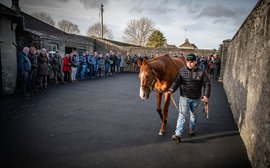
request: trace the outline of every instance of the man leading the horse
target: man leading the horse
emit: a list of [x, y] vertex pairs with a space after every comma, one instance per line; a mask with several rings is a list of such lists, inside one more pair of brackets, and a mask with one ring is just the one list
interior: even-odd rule
[[[195, 135], [195, 128], [197, 120], [197, 109], [200, 103], [200, 101], [207, 102], [210, 95], [211, 87], [210, 81], [206, 72], [201, 69], [197, 67], [197, 57], [193, 54], [188, 54], [186, 57], [186, 67], [181, 68], [177, 74], [175, 79], [172, 85], [169, 90], [172, 93], [176, 91], [179, 86], [180, 91], [179, 106], [179, 114], [176, 127], [175, 133], [172, 137], [172, 141], [173, 140], [177, 142], [181, 142], [181, 138], [184, 133], [184, 128], [185, 118], [190, 112], [189, 133], [191, 135]], [[204, 88], [203, 95], [202, 95], [202, 88]]]

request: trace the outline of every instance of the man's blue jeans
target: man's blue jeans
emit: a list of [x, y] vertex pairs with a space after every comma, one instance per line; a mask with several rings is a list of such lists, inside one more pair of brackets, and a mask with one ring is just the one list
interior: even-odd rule
[[80, 79], [82, 80], [86, 79], [85, 74], [86, 76], [86, 71], [87, 65], [85, 64], [84, 63], [81, 67]]
[[179, 114], [176, 127], [175, 134], [176, 135], [182, 137], [184, 133], [184, 129], [185, 117], [189, 115], [190, 115], [190, 117], [189, 128], [193, 128], [194, 129], [196, 125], [197, 119], [197, 112], [195, 112], [200, 102], [200, 99], [192, 99], [180, 96], [179, 101]]

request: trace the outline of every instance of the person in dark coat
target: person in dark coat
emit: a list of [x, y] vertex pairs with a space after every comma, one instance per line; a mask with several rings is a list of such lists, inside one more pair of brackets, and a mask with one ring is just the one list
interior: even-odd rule
[[29, 83], [30, 90], [31, 92], [38, 91], [36, 87], [36, 82], [37, 72], [38, 66], [37, 57], [38, 57], [36, 49], [34, 46], [31, 46], [29, 52], [28, 57], [31, 63], [31, 68], [29, 76], [29, 80], [30, 84]]
[[18, 55], [18, 66], [20, 82], [21, 90], [23, 93], [25, 97], [26, 97], [30, 96], [29, 89], [30, 88], [29, 84], [29, 76], [31, 68], [31, 63], [28, 57], [29, 52], [29, 48], [28, 47], [24, 47], [22, 52]]
[[[197, 57], [193, 54], [188, 54], [186, 57], [186, 67], [181, 68], [178, 73], [172, 85], [169, 90], [172, 93], [176, 91], [178, 87], [180, 91], [179, 106], [179, 115], [175, 132], [171, 139], [177, 142], [181, 142], [181, 138], [184, 133], [184, 129], [185, 117], [190, 114], [189, 131], [189, 135], [195, 135], [195, 128], [197, 121], [197, 109], [200, 103], [200, 101], [207, 102], [210, 96], [211, 86], [210, 81], [206, 72], [201, 69], [197, 66]], [[205, 90], [202, 92], [202, 88]]]
[[71, 81], [74, 82], [78, 82], [78, 81], [76, 77], [77, 73], [77, 70], [79, 66], [79, 58], [78, 53], [75, 49], [71, 55]]
[[39, 85], [41, 89], [44, 88], [46, 89], [48, 84], [47, 78], [49, 73], [48, 63], [49, 63], [47, 52], [47, 51], [44, 47], [41, 51], [40, 55], [38, 57], [38, 67], [39, 83], [40, 81]]
[[51, 62], [52, 69], [54, 73], [54, 76], [55, 84], [58, 84], [59, 82], [64, 83], [62, 71], [62, 68], [63, 64], [62, 59], [59, 53], [59, 51], [56, 51], [55, 54], [52, 59]]

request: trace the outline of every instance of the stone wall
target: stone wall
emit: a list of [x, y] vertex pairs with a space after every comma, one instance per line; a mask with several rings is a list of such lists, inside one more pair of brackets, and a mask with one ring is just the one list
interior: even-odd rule
[[118, 51], [124, 54], [128, 52], [132, 53], [133, 54], [139, 54], [143, 55], [145, 54], [148, 56], [159, 54], [160, 55], [169, 54], [170, 56], [174, 56], [175, 54], [178, 56], [180, 56], [180, 54], [183, 54], [184, 56], [190, 53], [193, 53], [202, 56], [208, 56], [211, 54], [216, 52], [216, 50], [203, 49], [199, 49], [191, 50], [180, 49], [176, 47], [172, 48], [164, 48], [166, 47], [158, 48], [150, 48], [134, 46], [123, 43], [120, 43], [123, 45], [118, 45], [108, 41], [101, 39], [95, 38], [94, 42], [95, 44], [95, 51], [97, 51], [100, 53], [104, 54], [110, 50], [117, 51]]
[[229, 40], [224, 40], [222, 45], [221, 43], [219, 50], [219, 54], [221, 61], [220, 73], [219, 82], [222, 82], [223, 80], [223, 76], [225, 68], [227, 57], [228, 53], [227, 55], [229, 45], [231, 40], [227, 39]]
[[240, 134], [246, 146], [249, 158], [253, 168], [263, 167], [270, 167], [270, 97], [269, 99], [270, 91], [270, 0], [259, 0], [257, 4], [240, 28], [231, 41], [229, 47], [223, 79], [224, 88], [228, 98], [233, 114], [235, 121], [238, 125], [240, 132]]
[[1, 30], [0, 37], [0, 66], [0, 70], [1, 74], [0, 79], [1, 77], [0, 83], [1, 81], [0, 87], [1, 85], [0, 91], [0, 95], [3, 95], [12, 94], [15, 90], [17, 79], [17, 54], [16, 50], [15, 27], [12, 28], [11, 19], [7, 17], [3, 16], [0, 16], [0, 32]]

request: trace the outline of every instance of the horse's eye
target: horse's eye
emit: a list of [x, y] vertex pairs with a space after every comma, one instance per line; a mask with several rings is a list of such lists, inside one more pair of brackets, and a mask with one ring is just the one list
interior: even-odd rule
[[146, 79], [149, 79], [149, 75], [146, 75]]

